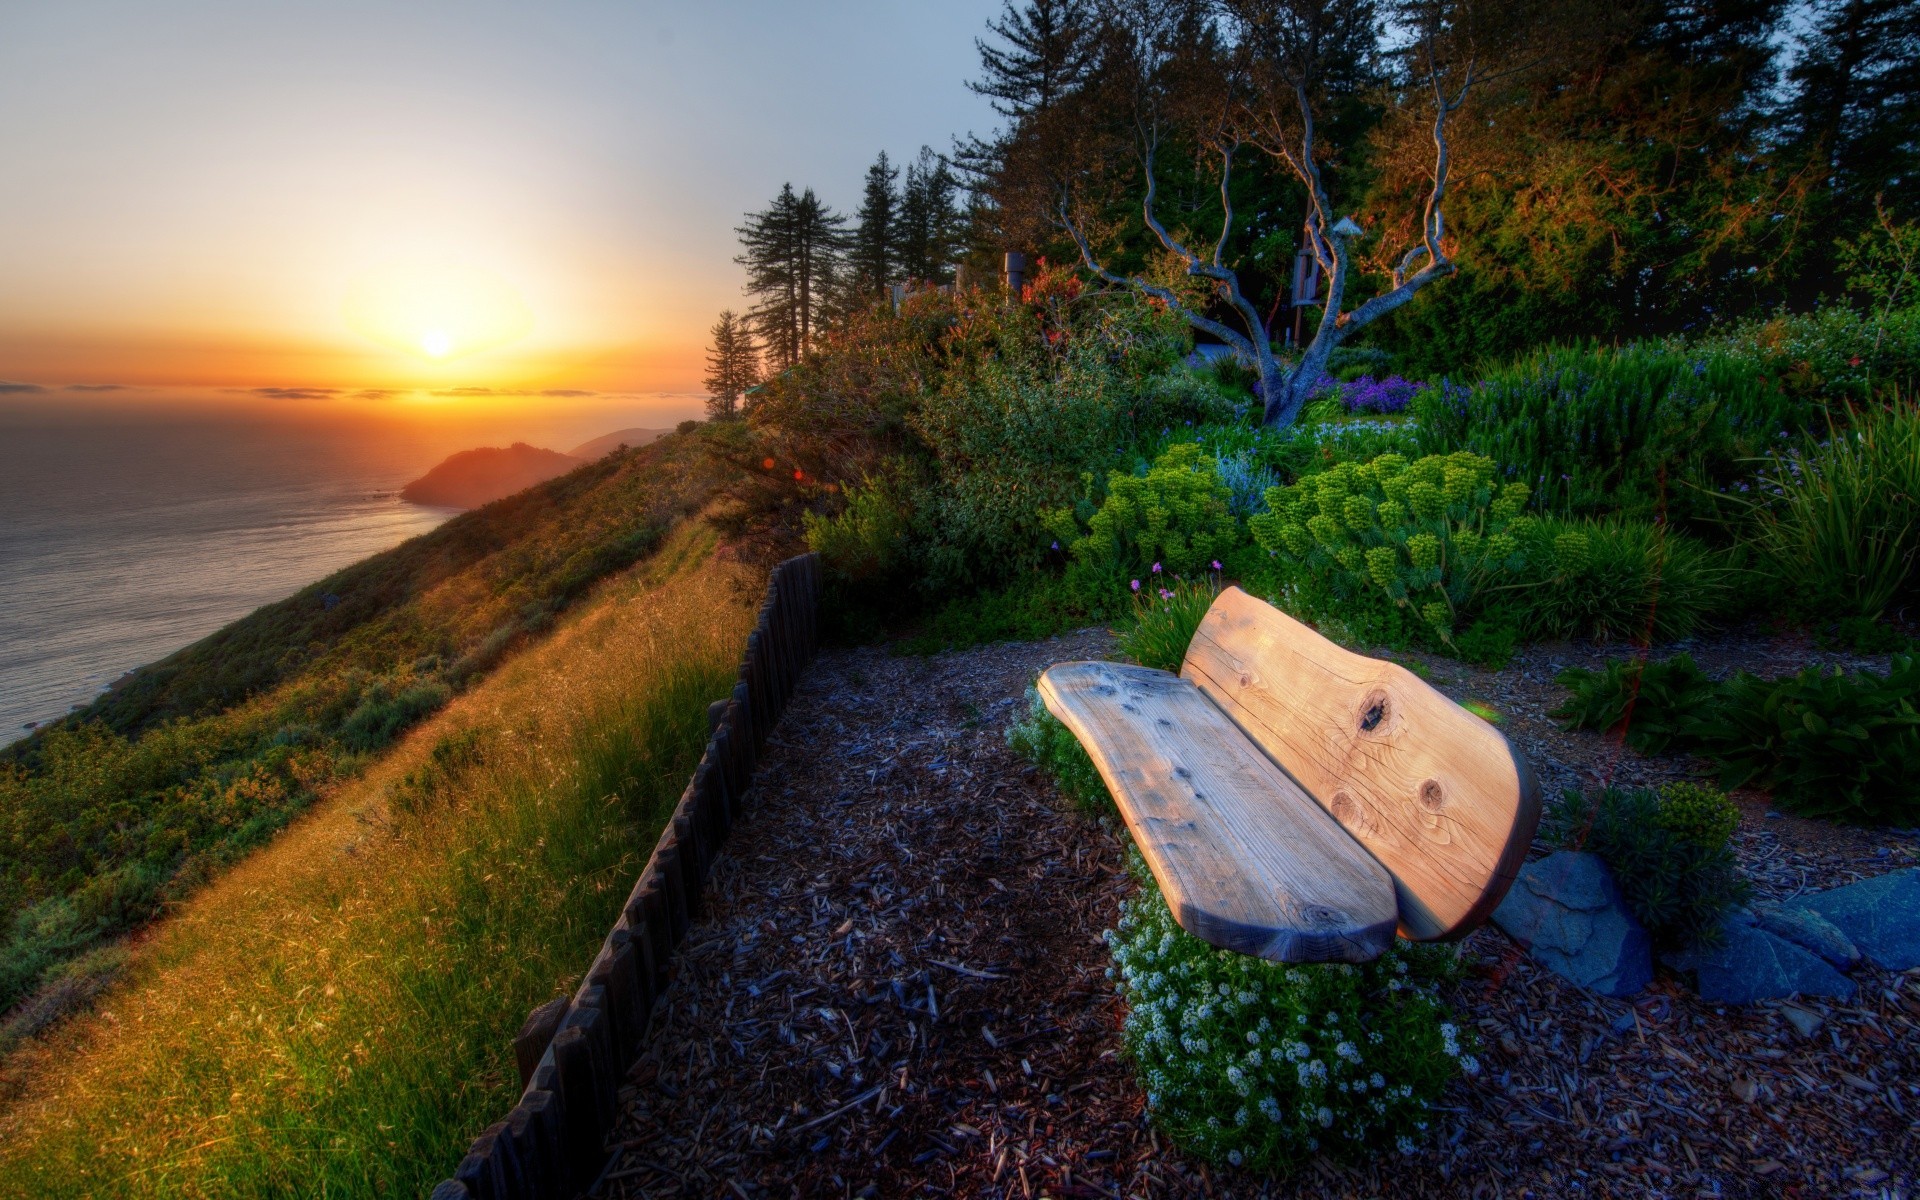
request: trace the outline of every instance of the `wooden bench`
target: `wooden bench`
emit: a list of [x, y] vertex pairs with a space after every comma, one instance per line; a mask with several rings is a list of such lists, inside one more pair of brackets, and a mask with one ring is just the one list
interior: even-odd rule
[[1188, 649], [1180, 675], [1107, 661], [1053, 665], [1039, 680], [1041, 698], [1089, 752], [1180, 925], [1213, 945], [1281, 961], [1368, 961], [1385, 951], [1397, 933], [1418, 941], [1461, 937], [1486, 920], [1522, 864], [1539, 820], [1539, 797], [1528, 766], [1499, 731], [1398, 665], [1348, 652], [1270, 606], [1230, 586], [1213, 603]]

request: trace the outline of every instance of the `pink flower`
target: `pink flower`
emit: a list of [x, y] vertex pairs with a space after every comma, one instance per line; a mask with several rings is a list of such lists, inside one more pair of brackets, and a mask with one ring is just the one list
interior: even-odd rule
[[1160, 591], [1160, 595], [1163, 600], [1169, 600], [1173, 598], [1173, 594], [1169, 589], [1162, 588]]
[[1141, 585], [1139, 579], [1133, 579], [1131, 582], [1131, 587], [1134, 592], [1139, 592]]

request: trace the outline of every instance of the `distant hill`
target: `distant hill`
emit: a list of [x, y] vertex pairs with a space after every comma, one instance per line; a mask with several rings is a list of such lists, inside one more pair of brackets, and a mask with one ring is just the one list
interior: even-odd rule
[[671, 431], [663, 429], [630, 428], [613, 432], [591, 440], [568, 451], [572, 457], [585, 461], [596, 460], [624, 445], [632, 448], [643, 447]]
[[569, 472], [582, 464], [582, 458], [516, 442], [508, 448], [487, 447], [456, 453], [401, 490], [401, 498], [417, 504], [473, 509]]

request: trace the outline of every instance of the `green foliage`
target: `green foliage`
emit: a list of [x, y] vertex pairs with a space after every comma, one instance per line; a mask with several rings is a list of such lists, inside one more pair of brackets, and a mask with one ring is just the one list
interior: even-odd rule
[[1891, 604], [1920, 590], [1920, 406], [1908, 403], [1862, 414], [1851, 427], [1833, 431], [1828, 441], [1789, 455], [1774, 455], [1758, 498], [1749, 503], [1755, 520], [1754, 541], [1774, 570], [1795, 578], [1796, 603], [1806, 610], [1825, 614], [1836, 608], [1869, 620], [1879, 617]]
[[1718, 935], [1721, 915], [1750, 896], [1752, 888], [1740, 874], [1729, 840], [1738, 824], [1738, 810], [1722, 792], [1682, 781], [1659, 788], [1605, 788], [1589, 797], [1570, 789], [1547, 812], [1542, 835], [1559, 848], [1589, 850], [1605, 860], [1629, 907], [1660, 949], [1675, 949], [1712, 940]]
[[716, 486], [713, 465], [696, 445], [679, 438], [615, 456], [454, 519], [432, 532], [355, 564], [139, 672], [80, 713], [0, 752], [0, 1010], [22, 999], [63, 962], [136, 926], [285, 827], [329, 782], [357, 770], [365, 755], [381, 749], [608, 574], [651, 552], [667, 522]]
[[1130, 579], [1142, 582], [1157, 574], [1187, 576], [1206, 571], [1241, 540], [1240, 527], [1229, 509], [1230, 494], [1212, 462], [1195, 443], [1182, 443], [1169, 447], [1143, 476], [1114, 472], [1108, 476], [1104, 501], [1083, 519], [1064, 506], [1045, 513], [1048, 529], [1073, 554], [1075, 579], [1094, 595]]
[[1699, 719], [1695, 733], [1699, 751], [1719, 762], [1723, 786], [1761, 785], [1770, 789], [1783, 807], [1811, 816], [1864, 824], [1912, 825], [1920, 822], [1920, 710], [1920, 658], [1907, 655], [1894, 658], [1889, 674], [1827, 672], [1813, 666], [1785, 679], [1764, 681], [1743, 673], [1724, 683], [1718, 703]]
[[1856, 823], [1906, 825], [1920, 821], [1920, 796], [1911, 783], [1920, 771], [1920, 657], [1896, 655], [1888, 675], [1807, 668], [1796, 675], [1768, 682], [1743, 672], [1720, 684], [1707, 679], [1685, 654], [1647, 666], [1617, 660], [1598, 673], [1574, 669], [1562, 673], [1560, 681], [1573, 692], [1569, 702], [1553, 712], [1572, 728], [1622, 729], [1629, 743], [1647, 753], [1696, 753], [1717, 763], [1723, 787], [1754, 785], [1770, 789], [1781, 806], [1810, 815]]
[[1155, 1123], [1185, 1150], [1211, 1160], [1269, 1172], [1287, 1172], [1319, 1154], [1350, 1161], [1370, 1160], [1389, 1150], [1411, 1155], [1428, 1130], [1428, 1109], [1459, 1074], [1479, 1072], [1471, 1035], [1455, 1025], [1438, 989], [1458, 968], [1450, 950], [1399, 943], [1371, 963], [1290, 965], [1214, 948], [1178, 927], [1136, 853], [1132, 864], [1141, 889], [1124, 903], [1116, 931], [1109, 932], [1120, 993], [1129, 1006], [1122, 1035]]
[[1665, 512], [1678, 516], [1705, 515], [1709, 494], [1751, 474], [1750, 460], [1772, 448], [1781, 431], [1806, 429], [1814, 418], [1812, 406], [1792, 400], [1753, 363], [1726, 353], [1684, 353], [1644, 342], [1618, 348], [1575, 348], [1542, 350], [1471, 387], [1424, 389], [1412, 402], [1423, 447], [1429, 451], [1467, 449], [1500, 463], [1506, 475], [1530, 484], [1538, 511], [1559, 515], [1622, 514], [1646, 519]]
[[1169, 586], [1145, 587], [1135, 595], [1132, 625], [1121, 633], [1119, 649], [1142, 666], [1177, 672], [1182, 666], [1189, 644], [1219, 592], [1217, 578], [1203, 581], [1176, 580]]
[[1659, 661], [1615, 659], [1598, 672], [1572, 667], [1559, 674], [1556, 681], [1571, 692], [1568, 701], [1548, 714], [1564, 721], [1568, 729], [1595, 729], [1623, 735], [1627, 744], [1646, 754], [1662, 754], [1671, 750], [1688, 751], [1693, 719], [1716, 701], [1717, 685], [1700, 670], [1688, 653]]
[[1117, 812], [1110, 794], [1088, 754], [1071, 731], [1048, 710], [1035, 689], [1029, 688], [1027, 715], [1009, 726], [1006, 732], [1007, 743], [1018, 756], [1044, 771], [1061, 791], [1083, 811], [1095, 815], [1109, 815]]
[[910, 517], [902, 478], [898, 471], [869, 477], [862, 486], [844, 487], [845, 505], [839, 512], [827, 517], [811, 511], [803, 513], [803, 527], [809, 548], [819, 553], [826, 569], [854, 588], [874, 587], [894, 582], [905, 563]]
[[902, 653], [929, 654], [994, 642], [1039, 640], [1094, 624], [1110, 615], [1110, 607], [1089, 599], [1059, 577], [1036, 571], [998, 590], [961, 594], [933, 611], [897, 646]]
[[1520, 568], [1524, 560], [1514, 526], [1529, 493], [1525, 483], [1494, 484], [1496, 469], [1492, 460], [1463, 452], [1408, 461], [1397, 454], [1382, 455], [1363, 464], [1343, 463], [1267, 494], [1269, 512], [1249, 519], [1258, 545], [1286, 560], [1323, 595], [1339, 603], [1361, 597], [1383, 598], [1415, 619], [1434, 637], [1449, 642], [1457, 616], [1492, 582]]
[[1698, 630], [1721, 605], [1726, 591], [1726, 572], [1704, 544], [1665, 525], [1620, 518], [1576, 520], [1547, 519], [1526, 523], [1520, 537], [1525, 565], [1513, 582], [1500, 588], [1501, 605], [1513, 615], [1523, 636], [1531, 640], [1584, 637], [1597, 641], [1626, 640], [1641, 644], [1685, 638]]
[[1510, 661], [1522, 637], [1510, 616], [1503, 612], [1478, 619], [1454, 636], [1454, 651], [1461, 660], [1495, 670], [1503, 669]]
[[481, 730], [469, 728], [444, 735], [436, 741], [424, 763], [406, 774], [387, 790], [388, 806], [397, 817], [412, 817], [436, 808], [449, 800], [462, 774], [474, 768], [484, 760], [487, 739]]

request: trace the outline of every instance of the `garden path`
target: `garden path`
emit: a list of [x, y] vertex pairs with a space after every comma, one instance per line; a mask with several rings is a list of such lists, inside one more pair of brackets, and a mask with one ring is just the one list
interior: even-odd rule
[[[1912, 1194], [1920, 1144], [1920, 975], [1863, 971], [1858, 1005], [1806, 1004], [1801, 1035], [1777, 1006], [1717, 1011], [1665, 976], [1631, 1004], [1588, 996], [1534, 965], [1489, 927], [1463, 945], [1472, 969], [1452, 999], [1485, 1044], [1486, 1072], [1455, 1087], [1428, 1148], [1349, 1170], [1318, 1163], [1284, 1182], [1202, 1165], [1176, 1152], [1142, 1120], [1143, 1099], [1120, 1052], [1120, 1018], [1101, 938], [1129, 889], [1121, 831], [1071, 811], [1046, 780], [1010, 754], [1003, 736], [1036, 672], [1053, 662], [1110, 653], [1109, 636], [1092, 631], [1044, 642], [996, 645], [919, 659], [872, 648], [825, 652], [809, 672], [762, 760], [755, 803], [733, 832], [628, 1089], [614, 1155], [597, 1196], [1085, 1196], [1730, 1196]], [[1493, 702], [1549, 788], [1608, 776], [1627, 783], [1677, 772], [1590, 734], [1564, 734], [1541, 714], [1560, 699], [1550, 668], [1582, 661], [1588, 650], [1535, 648], [1498, 674], [1435, 659], [1423, 662], [1443, 691]], [[1774, 819], [1749, 803], [1739, 844], [1769, 893], [1836, 884], [1914, 862], [1913, 840]]]

